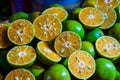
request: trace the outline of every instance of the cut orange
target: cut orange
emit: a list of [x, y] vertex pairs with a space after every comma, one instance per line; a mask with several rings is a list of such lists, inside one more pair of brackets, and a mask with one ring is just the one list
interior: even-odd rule
[[97, 3], [98, 7], [102, 7], [103, 6], [115, 8], [119, 5], [120, 1], [120, 0], [97, 0]]
[[17, 45], [21, 45], [30, 43], [34, 37], [34, 32], [33, 25], [27, 20], [23, 19], [19, 19], [17, 20], [16, 20], [9, 26], [7, 34], [8, 34], [8, 37], [10, 41]]
[[35, 19], [33, 23], [35, 31], [35, 35], [39, 40], [50, 41], [56, 38], [56, 37], [60, 32], [61, 34], [62, 29], [62, 25], [60, 21], [55, 17], [50, 15], [41, 15], [39, 16]]
[[25, 69], [21, 68], [17, 68], [19, 69], [15, 69], [11, 71], [6, 75], [5, 80], [35, 80], [35, 78], [33, 74], [29, 71]]
[[103, 13], [105, 19], [104, 23], [99, 27], [102, 29], [107, 29], [113, 26], [115, 23], [117, 19], [117, 15], [114, 9], [109, 7], [104, 7], [106, 6], [102, 7], [99, 7], [99, 8]]
[[66, 31], [64, 32], [63, 32], [55, 39], [54, 46], [55, 49], [58, 54], [63, 57], [69, 57], [69, 56], [73, 51], [78, 50], [81, 48], [81, 39], [78, 34], [71, 31]]
[[43, 63], [49, 65], [59, 62], [61, 59], [61, 57], [50, 47], [49, 43], [48, 43], [44, 41], [40, 41], [39, 43], [38, 41], [37, 47], [38, 59]]
[[63, 21], [67, 18], [68, 14], [66, 10], [59, 7], [51, 7], [53, 8], [49, 8], [45, 10], [44, 10], [42, 14], [49, 14], [56, 17], [61, 21]]
[[82, 22], [86, 27], [87, 28], [92, 28], [97, 27], [103, 24], [104, 20], [104, 17], [101, 11], [98, 9], [91, 7], [85, 7], [87, 8], [83, 8], [79, 13], [79, 18], [80, 22]]
[[103, 36], [99, 38], [98, 38], [96, 42], [95, 43], [96, 50], [97, 50], [100, 55], [106, 58], [110, 58], [111, 59], [119, 56], [120, 54], [120, 45], [118, 41], [114, 38], [110, 36]]
[[11, 44], [11, 43], [8, 38], [7, 34], [8, 26], [7, 26], [4, 24], [0, 24], [0, 48], [6, 48], [10, 46]]
[[96, 66], [94, 58], [87, 52], [85, 51], [79, 50], [77, 50], [73, 52], [68, 59], [68, 68], [74, 77], [78, 78], [79, 79], [84, 79], [85, 80], [89, 78], [94, 74], [95, 70], [95, 66]]
[[14, 67], [28, 67], [32, 65], [35, 61], [37, 56], [36, 53], [35, 49], [33, 47], [26, 45], [22, 45], [24, 46], [17, 46], [11, 49], [7, 54], [7, 60], [10, 65]]

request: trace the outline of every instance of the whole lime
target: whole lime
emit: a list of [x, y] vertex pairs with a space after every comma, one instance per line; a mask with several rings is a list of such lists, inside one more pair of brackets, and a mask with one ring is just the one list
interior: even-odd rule
[[70, 74], [69, 73], [67, 69], [61, 64], [56, 64], [52, 65], [45, 73], [44, 76], [44, 80], [71, 80]]
[[96, 61], [96, 72], [98, 75], [99, 76], [104, 80], [115, 80], [116, 76], [116, 70], [115, 66], [110, 60], [103, 58], [97, 58]]
[[85, 32], [83, 27], [82, 24], [75, 20], [68, 20], [64, 22], [63, 25], [63, 30], [68, 31], [72, 31], [78, 34], [81, 38], [82, 39], [83, 39]]

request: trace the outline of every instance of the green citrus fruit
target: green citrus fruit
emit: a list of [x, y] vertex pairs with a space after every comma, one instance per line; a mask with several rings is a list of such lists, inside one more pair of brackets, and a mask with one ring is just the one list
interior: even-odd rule
[[83, 4], [82, 3], [82, 7], [95, 7], [96, 9], [97, 5], [97, 0], [85, 0]]
[[63, 25], [63, 30], [66, 31], [72, 31], [76, 33], [80, 36], [81, 39], [83, 39], [85, 32], [83, 27], [82, 24], [77, 21], [73, 20], [66, 20]]
[[52, 8], [50, 7], [59, 7], [60, 8], [65, 9], [63, 5], [57, 4], [52, 4], [48, 7]]
[[70, 74], [69, 73], [67, 69], [68, 68], [66, 68], [61, 64], [55, 64], [51, 66], [50, 67], [45, 73], [44, 76], [44, 80], [71, 80]]
[[95, 57], [95, 49], [92, 43], [88, 41], [82, 41], [82, 45], [81, 50], [87, 51], [92, 57]]
[[117, 21], [120, 22], [120, 5], [119, 5], [116, 12], [117, 14]]
[[120, 73], [117, 69], [116, 74], [116, 76], [115, 80], [120, 80]]
[[115, 66], [110, 60], [103, 58], [97, 58], [96, 61], [96, 73], [104, 80], [115, 80], [116, 76], [116, 70]]
[[84, 40], [92, 42], [95, 42], [99, 37], [104, 36], [104, 35], [103, 31], [99, 28], [96, 28], [92, 30], [85, 34]]

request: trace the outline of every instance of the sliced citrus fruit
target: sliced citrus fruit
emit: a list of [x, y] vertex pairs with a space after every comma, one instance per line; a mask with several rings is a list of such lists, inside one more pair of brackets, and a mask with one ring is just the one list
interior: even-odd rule
[[119, 56], [120, 54], [120, 45], [118, 41], [114, 38], [110, 36], [103, 36], [99, 38], [98, 38], [95, 43], [96, 50], [97, 50], [100, 55], [106, 58], [110, 58], [111, 59]]
[[1, 48], [6, 48], [10, 46], [11, 44], [10, 40], [8, 38], [7, 34], [8, 26], [7, 26], [4, 24], [0, 24], [0, 48], [3, 49]]
[[83, 8], [79, 13], [79, 18], [80, 22], [82, 22], [86, 27], [87, 28], [92, 28], [97, 27], [103, 24], [104, 20], [104, 17], [101, 11], [98, 9], [91, 7], [85, 7], [87, 8]]
[[56, 37], [60, 32], [61, 34], [62, 29], [62, 25], [60, 21], [55, 17], [50, 15], [41, 15], [39, 16], [35, 19], [33, 23], [35, 31], [35, 35], [39, 40], [50, 41], [56, 38]]
[[35, 78], [33, 74], [29, 71], [23, 68], [17, 68], [19, 69], [15, 69], [11, 71], [6, 75], [5, 80], [35, 80]]
[[73, 76], [79, 79], [88, 79], [89, 78], [94, 74], [95, 70], [95, 64], [96, 66], [94, 58], [87, 52], [85, 51], [79, 50], [74, 51], [69, 57], [68, 60], [68, 68]]
[[11, 42], [17, 45], [21, 45], [30, 43], [34, 37], [34, 31], [33, 26], [28, 20], [22, 19], [18, 19], [20, 20], [16, 20], [9, 26], [7, 34], [8, 34], [8, 37]]
[[81, 43], [82, 45], [81, 40], [81, 39], [78, 34], [70, 31], [67, 31], [63, 32], [55, 39], [54, 46], [55, 49], [58, 54], [63, 57], [69, 57], [70, 54], [75, 50], [79, 50], [81, 47]]
[[109, 7], [115, 8], [119, 5], [120, 1], [120, 0], [97, 0], [97, 3], [98, 7], [104, 6]]
[[99, 8], [102, 12], [104, 16], [105, 20], [103, 24], [99, 27], [102, 29], [107, 29], [113, 26], [117, 19], [117, 15], [114, 9], [109, 7], [104, 7], [106, 6], [102, 7], [99, 7]]
[[63, 21], [67, 18], [68, 14], [66, 10], [59, 7], [51, 7], [53, 8], [49, 8], [45, 10], [44, 10], [42, 14], [49, 14], [56, 17], [61, 21]]
[[22, 45], [24, 46], [16, 46], [10, 50], [7, 54], [7, 60], [10, 65], [14, 67], [28, 67], [32, 65], [35, 61], [36, 59], [36, 55], [37, 57], [35, 49], [33, 47], [26, 45]]
[[61, 57], [52, 49], [48, 43], [44, 41], [39, 41], [41, 42], [38, 42], [37, 46], [36, 50], [37, 48], [38, 58], [42, 63], [49, 65], [59, 62], [61, 59]]

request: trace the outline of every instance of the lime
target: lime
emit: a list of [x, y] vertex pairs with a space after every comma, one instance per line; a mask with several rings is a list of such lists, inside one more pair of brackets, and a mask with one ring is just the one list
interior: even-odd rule
[[83, 4], [82, 3], [82, 7], [93, 7], [97, 8], [97, 0], [85, 0]]
[[68, 68], [73, 76], [79, 79], [84, 79], [84, 80], [89, 78], [94, 74], [95, 70], [95, 64], [96, 66], [94, 58], [87, 52], [85, 51], [79, 50], [77, 50], [73, 52], [72, 53], [69, 57], [68, 60]]
[[35, 80], [35, 78], [33, 74], [29, 71], [23, 68], [17, 68], [19, 69], [15, 69], [11, 71], [6, 75], [5, 80]]
[[8, 29], [7, 33], [9, 40], [13, 43], [17, 45], [21, 45], [30, 43], [33, 39], [34, 37], [34, 31], [32, 23], [27, 20], [23, 19], [17, 19], [19, 20], [14, 20], [16, 21], [12, 22]]
[[116, 76], [115, 80], [120, 80], [120, 73], [117, 69], [116, 74]]
[[53, 49], [53, 47], [52, 49], [48, 43], [44, 41], [39, 41], [41, 42], [38, 42], [36, 50], [38, 55], [38, 59], [43, 63], [49, 65], [57, 63], [61, 60], [61, 58]]
[[32, 65], [35, 61], [37, 56], [36, 53], [35, 49], [33, 47], [26, 45], [22, 45], [24, 46], [16, 46], [11, 49], [7, 54], [7, 60], [9, 64], [13, 67], [28, 67]]
[[61, 64], [55, 64], [51, 66], [50, 67], [45, 73], [44, 76], [44, 80], [71, 80], [70, 74], [69, 73], [67, 69], [68, 68], [66, 68]]
[[63, 5], [57, 4], [52, 4], [48, 7], [50, 8], [54, 7], [58, 7], [64, 9], [65, 9]]
[[103, 31], [99, 28], [96, 28], [92, 30], [85, 34], [84, 40], [92, 42], [94, 42], [100, 37], [104, 36], [104, 35]]
[[11, 17], [10, 15], [9, 21], [12, 22], [18, 19], [27, 19], [28, 18], [28, 14], [25, 12], [15, 12]]
[[88, 41], [82, 41], [82, 45], [81, 50], [87, 51], [92, 57], [95, 57], [95, 49], [92, 43]]
[[117, 14], [117, 21], [120, 22], [120, 5], [119, 5], [116, 12]]
[[82, 24], [77, 21], [73, 20], [66, 20], [63, 25], [63, 30], [68, 31], [72, 31], [78, 34], [81, 38], [82, 39], [83, 39], [85, 32], [83, 27]]
[[43, 11], [42, 14], [45, 14], [43, 15], [48, 14], [58, 18], [60, 21], [63, 21], [67, 19], [68, 13], [66, 10], [59, 7], [52, 7], [50, 8], [49, 8]]
[[114, 65], [110, 60], [103, 58], [97, 58], [96, 61], [96, 72], [102, 79], [103, 80], [115, 80], [116, 76], [116, 69]]
[[65, 31], [63, 32], [56, 38], [54, 42], [54, 46], [55, 50], [57, 53], [58, 54], [63, 57], [69, 57], [69, 56], [73, 51], [78, 50], [81, 48], [81, 43], [82, 45], [81, 40], [81, 39], [78, 34], [75, 33], [70, 31]]
[[35, 32], [36, 39], [37, 38], [40, 40], [46, 41], [50, 41], [54, 39], [61, 33], [62, 29], [62, 24], [56, 17], [49, 15], [41, 15], [39, 16], [35, 19], [33, 23]]

